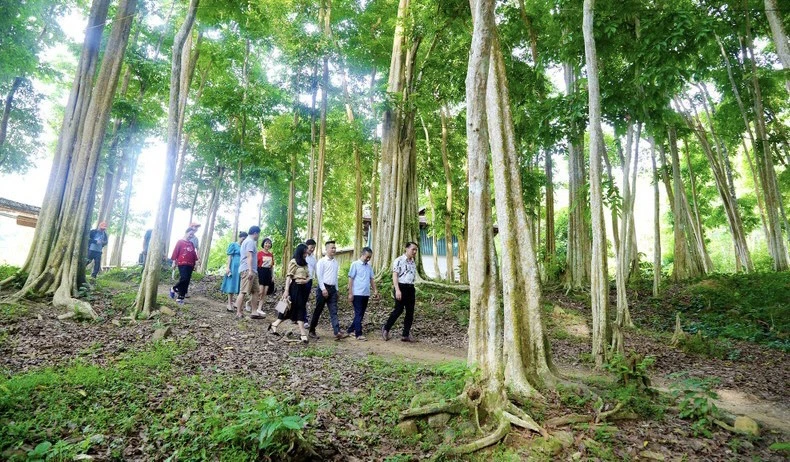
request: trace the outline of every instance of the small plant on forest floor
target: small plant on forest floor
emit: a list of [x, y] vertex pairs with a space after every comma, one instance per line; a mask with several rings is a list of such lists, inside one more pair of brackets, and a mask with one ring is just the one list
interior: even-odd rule
[[672, 397], [677, 400], [680, 418], [692, 421], [691, 428], [695, 435], [711, 436], [710, 428], [720, 412], [713, 402], [718, 396], [713, 389], [720, 381], [716, 378], [703, 378], [688, 377], [683, 373], [670, 374], [670, 378], [681, 381], [674, 382], [670, 388]]
[[664, 410], [664, 405], [654, 390], [650, 388], [650, 382], [647, 372], [650, 366], [655, 362], [655, 358], [651, 356], [643, 357], [641, 355], [633, 354], [626, 356], [615, 354], [603, 368], [615, 375], [617, 386], [604, 393], [596, 405], [599, 415], [607, 414], [602, 410], [605, 400], [612, 400], [616, 403], [611, 413], [619, 407], [618, 412], [630, 411], [642, 417], [662, 418]]
[[684, 352], [711, 358], [733, 360], [740, 358], [741, 351], [732, 347], [732, 343], [728, 340], [721, 340], [707, 337], [698, 331], [693, 335], [688, 335], [678, 339], [677, 346]]
[[0, 303], [0, 321], [5, 322], [12, 323], [17, 321], [28, 314], [29, 310], [27, 306], [23, 304], [13, 303]]

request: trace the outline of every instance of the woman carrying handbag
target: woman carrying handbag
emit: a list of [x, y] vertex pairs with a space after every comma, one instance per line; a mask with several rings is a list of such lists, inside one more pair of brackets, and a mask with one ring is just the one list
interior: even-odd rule
[[[309, 275], [308, 265], [305, 259], [307, 255], [307, 246], [304, 244], [299, 244], [294, 251], [293, 258], [289, 263], [287, 272], [283, 297], [277, 305], [278, 319], [269, 325], [268, 332], [274, 335], [280, 335], [277, 331], [277, 327], [281, 324], [283, 320], [288, 319], [296, 323], [300, 331], [300, 338], [302, 343], [308, 344], [308, 333], [305, 327], [304, 322], [306, 311], [306, 306], [309, 295], [309, 289], [308, 285]], [[286, 309], [288, 302], [290, 302], [290, 309]], [[279, 312], [282, 308], [285, 312]]]

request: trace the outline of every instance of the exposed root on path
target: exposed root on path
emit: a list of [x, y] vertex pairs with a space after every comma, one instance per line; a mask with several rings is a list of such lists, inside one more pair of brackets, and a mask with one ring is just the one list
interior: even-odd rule
[[[460, 395], [448, 401], [442, 401], [408, 409], [400, 413], [401, 420], [407, 420], [433, 416], [439, 414], [447, 414], [458, 415], [468, 411], [473, 417], [478, 433], [485, 435], [475, 440], [450, 449], [444, 454], [455, 455], [469, 454], [493, 445], [504, 439], [514, 426], [533, 431], [544, 437], [549, 437], [548, 432], [535, 421], [532, 417], [502, 394], [487, 394], [476, 385], [467, 387]], [[481, 426], [481, 418], [486, 421]], [[484, 429], [489, 429], [488, 433], [484, 433]]]

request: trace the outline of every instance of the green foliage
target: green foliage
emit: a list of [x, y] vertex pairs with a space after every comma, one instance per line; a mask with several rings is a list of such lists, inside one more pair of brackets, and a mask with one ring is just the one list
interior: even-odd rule
[[10, 287], [21, 288], [27, 278], [27, 274], [23, 272], [22, 273], [20, 268], [12, 265], [2, 264], [0, 267], [0, 281], [2, 281], [12, 277], [14, 278]]
[[605, 370], [615, 375], [619, 384], [626, 385], [633, 382], [644, 383], [649, 380], [647, 373], [648, 368], [655, 363], [655, 357], [649, 356], [641, 358], [637, 355], [632, 355], [628, 358], [620, 354], [614, 354], [610, 360], [603, 366]]
[[726, 275], [715, 274], [690, 286], [683, 292], [675, 296], [673, 301], [679, 308], [683, 317], [691, 320], [684, 328], [692, 333], [701, 332], [704, 336], [726, 338], [751, 341], [787, 351], [790, 347], [790, 318], [785, 315], [790, 305], [787, 295], [790, 291], [790, 272], [761, 273]]
[[732, 341], [706, 337], [698, 330], [696, 334], [687, 336], [678, 340], [678, 347], [688, 353], [694, 354], [707, 357], [721, 359], [736, 360], [740, 357], [741, 351], [733, 346]]
[[12, 323], [17, 321], [21, 318], [28, 314], [29, 310], [28, 306], [22, 304], [16, 303], [0, 303], [0, 321]]
[[[177, 343], [165, 341], [150, 345], [141, 351], [127, 355], [105, 366], [97, 366], [78, 360], [64, 366], [30, 371], [0, 380], [0, 419], [7, 423], [0, 428], [0, 451], [24, 445], [35, 448], [28, 457], [69, 460], [88, 451], [106, 453], [117, 460], [123, 458], [124, 440], [136, 436], [142, 426], [146, 427], [149, 437], [161, 442], [161, 446], [147, 448], [147, 457], [158, 459], [174, 456], [181, 460], [204, 459], [208, 454], [221, 459], [250, 460], [281, 457], [292, 445], [309, 444], [312, 435], [306, 430], [315, 404], [279, 394], [276, 400], [269, 392], [261, 395], [258, 384], [249, 379], [235, 376], [206, 376], [184, 374], [174, 367], [182, 353], [194, 347], [194, 341]], [[104, 435], [116, 435], [111, 441]]]
[[718, 397], [713, 388], [719, 383], [717, 378], [707, 378], [703, 379], [688, 377], [681, 373], [669, 376], [679, 381], [671, 385], [671, 394], [677, 400], [679, 408], [679, 416], [684, 419], [692, 421], [692, 429], [695, 435], [711, 436], [710, 429], [715, 419], [719, 417], [719, 410], [712, 401]]

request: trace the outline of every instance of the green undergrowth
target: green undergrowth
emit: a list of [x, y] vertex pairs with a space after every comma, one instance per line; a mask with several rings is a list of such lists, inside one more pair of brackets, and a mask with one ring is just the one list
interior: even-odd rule
[[[431, 287], [423, 285], [417, 285], [416, 292], [417, 305], [421, 316], [430, 320], [443, 320], [454, 319], [458, 326], [464, 328], [468, 327], [469, 321], [469, 309], [470, 303], [469, 292], [464, 290], [455, 290], [451, 288], [445, 288]], [[391, 282], [387, 287], [387, 294], [391, 293]]]
[[0, 303], [0, 323], [12, 323], [16, 322], [29, 313], [29, 307], [23, 303]]
[[[118, 460], [130, 458], [184, 460], [214, 458], [222, 460], [251, 460], [280, 457], [294, 444], [296, 448], [313, 438], [307, 429], [316, 405], [292, 396], [262, 392], [258, 384], [242, 376], [207, 376], [183, 374], [177, 366], [180, 354], [195, 347], [194, 341], [171, 342], [167, 341], [153, 344], [139, 352], [123, 356], [106, 366], [97, 366], [79, 359], [65, 366], [32, 371], [0, 379], [0, 460], [71, 460], [80, 454], [100, 454]], [[142, 452], [124, 453], [128, 446]]]
[[790, 308], [790, 272], [767, 272], [761, 273], [726, 275], [713, 275], [691, 285], [674, 296], [671, 301], [680, 312], [684, 330], [693, 334], [699, 332], [705, 337], [749, 341], [790, 352], [790, 318], [787, 314]]

